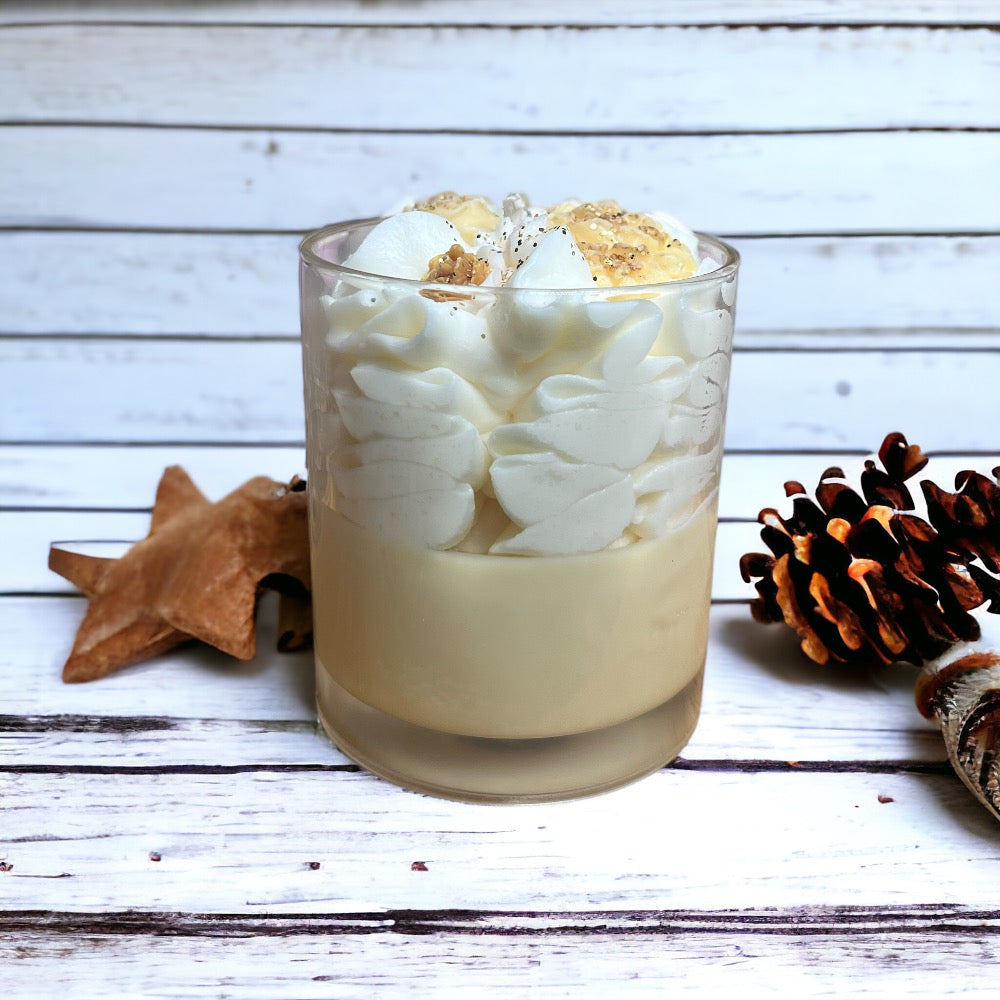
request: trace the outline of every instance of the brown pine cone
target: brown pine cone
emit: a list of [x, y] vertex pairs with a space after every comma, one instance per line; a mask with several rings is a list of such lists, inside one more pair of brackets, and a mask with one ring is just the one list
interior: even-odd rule
[[878, 454], [882, 469], [871, 459], [865, 462], [860, 495], [845, 483], [843, 470], [831, 467], [822, 475], [813, 501], [799, 482], [785, 483], [786, 496], [793, 498], [792, 516], [785, 520], [774, 508], [760, 511], [761, 537], [773, 554], [748, 553], [739, 560], [744, 581], [754, 580], [758, 596], [750, 605], [756, 621], [785, 622], [798, 633], [803, 651], [817, 663], [886, 664], [900, 660], [920, 664], [938, 656], [957, 641], [978, 639], [981, 629], [970, 611], [990, 600], [990, 611], [1000, 612], [1000, 581], [971, 562], [977, 556], [995, 574], [1000, 562], [1000, 490], [975, 473], [961, 473], [958, 494], [946, 494], [928, 481], [922, 484], [933, 525], [916, 515], [906, 482], [928, 463], [918, 446], [909, 446], [901, 433], [888, 434]]
[[[994, 574], [1000, 573], [1000, 486], [979, 473], [964, 470], [956, 478], [956, 494], [947, 493], [928, 480], [921, 484], [928, 510], [928, 518], [945, 543], [964, 555], [970, 561], [977, 558]], [[1000, 466], [991, 471], [1000, 480]], [[997, 601], [997, 593], [994, 586], [993, 599]], [[1000, 608], [990, 607], [996, 613]]]

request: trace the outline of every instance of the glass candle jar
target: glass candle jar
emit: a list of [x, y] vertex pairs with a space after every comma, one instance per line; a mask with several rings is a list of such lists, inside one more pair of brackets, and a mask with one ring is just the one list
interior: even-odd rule
[[438, 284], [366, 274], [343, 265], [375, 223], [371, 220], [331, 226], [308, 235], [301, 245], [301, 300], [318, 714], [337, 747], [373, 773], [411, 789], [466, 801], [538, 801], [597, 793], [641, 777], [673, 760], [690, 738], [698, 718], [706, 648], [738, 255], [718, 239], [698, 235], [698, 253], [715, 267], [693, 277], [654, 285], [556, 290]]

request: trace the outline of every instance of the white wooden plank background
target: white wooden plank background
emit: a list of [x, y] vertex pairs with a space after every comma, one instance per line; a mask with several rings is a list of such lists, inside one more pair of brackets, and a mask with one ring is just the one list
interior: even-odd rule
[[[135, 772], [69, 770], [5, 775], [7, 863], [15, 866], [3, 883], [5, 905], [12, 909], [75, 911], [140, 908], [200, 913], [377, 913], [389, 910], [572, 911], [798, 907], [822, 899], [826, 905], [920, 905], [929, 903], [927, 873], [933, 871], [934, 902], [991, 910], [995, 905], [996, 821], [985, 813], [962, 808], [969, 792], [951, 775], [692, 770], [676, 767], [660, 770], [640, 784], [567, 804], [465, 807], [397, 790], [363, 773], [259, 766], [251, 770]], [[73, 797], [74, 809], [52, 810], [51, 803]], [[425, 862], [428, 872], [411, 871], [413, 861]]]
[[[381, 998], [464, 998], [477, 991], [499, 991], [503, 997], [572, 997], [613, 990], [615, 996], [648, 996], [688, 989], [695, 978], [699, 995], [728, 996], [757, 1000], [791, 989], [796, 996], [884, 997], [914, 995], [914, 987], [940, 997], [960, 981], [964, 997], [992, 998], [994, 989], [981, 974], [996, 958], [993, 924], [980, 916], [956, 914], [947, 923], [933, 910], [921, 921], [907, 915], [900, 928], [890, 913], [866, 912], [855, 920], [851, 911], [831, 910], [821, 923], [810, 910], [786, 930], [757, 933], [769, 913], [739, 914], [692, 932], [683, 916], [653, 932], [627, 924], [621, 930], [606, 916], [531, 933], [485, 932], [475, 924], [442, 931], [420, 919], [337, 921], [232, 920], [230, 937], [198, 933], [198, 921], [145, 919], [128, 913], [108, 920], [69, 917], [51, 919], [52, 930], [18, 932], [18, 958], [10, 984], [29, 993], [40, 976], [63, 996], [77, 998], [80, 981], [103, 981], [108, 967], [116, 969], [120, 992], [104, 996], [171, 997], [193, 995], [202, 985], [205, 965], [217, 972], [221, 996], [271, 1000], [275, 990], [305, 1000], [334, 997], [366, 1000], [376, 988]], [[67, 953], [67, 929], [85, 936], [86, 948]], [[272, 969], [272, 978], [262, 983], [260, 968]], [[456, 985], [454, 969], [462, 968], [461, 985]], [[150, 936], [150, 930], [172, 936]]]
[[[0, 289], [0, 334], [87, 333], [136, 336], [167, 333], [177, 336], [299, 336], [296, 278], [298, 234], [256, 234], [14, 230], [0, 231], [0, 271], [8, 277]], [[901, 347], [912, 343], [957, 346], [995, 335], [1000, 319], [998, 297], [988, 294], [1000, 269], [1000, 239], [996, 236], [826, 236], [733, 238], [742, 258], [736, 345], [756, 345], [770, 335], [822, 332], [822, 342], [842, 344], [849, 338], [870, 340], [875, 333]], [[57, 297], [20, 294], [51, 262], [55, 254], [67, 262], [59, 268]], [[770, 288], [772, 277], [780, 281], [780, 295]], [[976, 335], [961, 342], [963, 332]]]
[[[1, 658], [8, 687], [3, 701], [0, 746], [7, 765], [66, 766], [81, 762], [127, 768], [176, 765], [341, 764], [347, 762], [316, 729], [310, 654], [278, 654], [274, 647], [274, 609], [267, 604], [262, 611], [257, 659], [249, 664], [235, 662], [208, 648], [189, 648], [118, 673], [96, 685], [54, 685], [84, 607], [81, 598], [0, 597], [0, 623], [7, 647]], [[883, 761], [941, 763], [945, 755], [936, 727], [919, 716], [913, 702], [914, 668], [900, 665], [867, 676], [835, 667], [821, 668], [792, 652], [796, 639], [782, 627], [762, 628], [751, 621], [745, 603], [713, 606], [705, 695], [705, 716], [683, 757], [697, 761]]]
[[[737, 556], [760, 546], [753, 518], [761, 506], [782, 506], [785, 478], [811, 485], [828, 464], [852, 469], [894, 429], [936, 454], [926, 474], [946, 487], [956, 470], [997, 466], [1000, 229], [1000, 13], [994, 0], [676, 0], [670, 4], [469, 0], [221, 3], [43, 2], [0, 5], [0, 651], [0, 983], [9, 995], [118, 996], [450, 996], [498, 990], [505, 996], [709, 995], [987, 996], [1000, 927], [995, 899], [996, 825], [948, 770], [938, 732], [912, 706], [912, 667], [865, 675], [817, 668], [796, 653], [792, 633], [751, 623]], [[84, 605], [43, 563], [53, 537], [139, 537], [162, 466], [180, 461], [212, 497], [261, 471], [282, 478], [302, 470], [294, 247], [302, 230], [447, 186], [495, 194], [521, 186], [540, 201], [613, 195], [637, 207], [662, 207], [735, 241], [744, 257], [704, 713], [682, 761], [634, 787], [577, 804], [466, 808], [398, 791], [358, 771], [316, 731], [309, 656], [273, 652], [273, 605], [264, 605], [258, 659], [238, 665], [205, 648], [184, 649], [90, 685], [63, 686], [56, 679]]]
[[[0, 593], [65, 594], [75, 592], [71, 584], [47, 570], [46, 563], [50, 541], [98, 541], [104, 539], [129, 542], [142, 538], [148, 529], [148, 514], [108, 512], [47, 511], [7, 517], [0, 527], [0, 544], [7, 557], [0, 569]], [[749, 551], [768, 551], [759, 538], [760, 526], [747, 521], [720, 524], [717, 536], [714, 564], [713, 597], [719, 601], [745, 601], [756, 595], [753, 588], [741, 580], [738, 565], [741, 555]], [[789, 509], [783, 502], [784, 492], [777, 483], [770, 502], [787, 513]]]
[[[295, 341], [214, 341], [179, 339], [130, 340], [95, 338], [0, 338], [0, 425], [8, 442], [220, 442], [295, 444], [303, 439], [300, 355]], [[733, 360], [726, 446], [734, 450], [873, 450], [890, 431], [899, 430], [928, 450], [990, 452], [996, 448], [995, 421], [1000, 407], [987, 386], [1000, 384], [1000, 356], [995, 349], [892, 351], [854, 349], [797, 351], [771, 350], [737, 352]], [[101, 409], [88, 408], [86, 419], [66, 402], [84, 387], [102, 397]]]
[[[143, 537], [148, 530], [149, 516], [143, 513], [53, 511], [11, 516], [0, 527], [0, 545], [7, 556], [0, 568], [0, 592], [15, 593], [65, 594], [74, 592], [72, 585], [49, 571], [46, 564], [50, 541], [97, 540], [133, 541]], [[740, 579], [737, 563], [741, 554], [749, 550], [759, 551], [763, 547], [759, 539], [759, 526], [747, 522], [721, 525], [716, 544], [714, 595], [719, 600], [749, 599], [755, 592]], [[779, 483], [774, 498], [776, 504], [782, 499], [783, 492]]]
[[[650, 209], [662, 205], [700, 230], [735, 235], [805, 233], [995, 233], [1000, 227], [1000, 202], [992, 185], [1000, 169], [1000, 138], [995, 130], [691, 135], [476, 135], [333, 132], [275, 132], [266, 130], [9, 125], [2, 130], [5, 154], [0, 161], [0, 225], [21, 227], [267, 230], [298, 231], [331, 221], [378, 214], [407, 196], [451, 188], [500, 195], [521, 187], [542, 205], [568, 197], [601, 198], [613, 190], [621, 202]], [[97, 163], [99, 183], [77, 168], [82, 159]]]
[[[183, 465], [206, 495], [216, 500], [253, 475], [265, 474], [282, 481], [304, 472], [303, 448], [288, 446], [248, 447], [186, 444], [127, 446], [52, 445], [41, 448], [30, 445], [0, 446], [0, 506], [28, 511], [48, 510], [74, 516], [74, 511], [93, 509], [145, 511], [151, 508], [157, 483], [164, 468], [171, 464]], [[793, 478], [812, 490], [822, 473], [832, 466], [840, 466], [856, 487], [865, 459], [874, 453], [879, 442], [873, 440], [870, 448], [851, 453], [781, 454], [729, 452], [724, 459], [720, 495], [720, 516], [725, 519], [753, 519], [762, 507], [786, 508], [783, 483]], [[916, 501], [919, 497], [918, 481], [927, 477], [949, 490], [958, 471], [973, 468], [987, 474], [1000, 460], [1000, 454], [931, 455], [931, 464], [911, 482]], [[110, 497], [106, 483], [115, 483]]]
[[[589, 28], [421, 27], [211, 26], [76, 25], [9, 26], [0, 38], [17, 59], [0, 60], [0, 88], [18, 111], [13, 120], [169, 124], [209, 124], [377, 130], [407, 124], [408, 130], [480, 130], [613, 132], [655, 129], [745, 130], [952, 127], [959, 118], [969, 127], [996, 127], [1000, 114], [990, 82], [1000, 62], [1000, 36], [986, 28], [846, 27]], [[557, 69], [574, 63], [608, 81], [582, 97], [578, 77]], [[441, 67], [450, 67], [458, 77], [450, 88], [441, 85]], [[835, 93], [837, 101], [816, 101], [816, 94]], [[808, 87], [788, 86], [788, 81], [807, 78]], [[385, 101], [385, 84], [400, 84]], [[174, 51], [186, 52], [183, 63], [170, 58]], [[767, 65], [781, 66], [781, 73], [759, 71]], [[960, 75], [951, 71], [955, 63], [967, 67]], [[705, 67], [725, 67], [725, 72], [705, 72]], [[63, 57], [72, 44], [74, 60]]]

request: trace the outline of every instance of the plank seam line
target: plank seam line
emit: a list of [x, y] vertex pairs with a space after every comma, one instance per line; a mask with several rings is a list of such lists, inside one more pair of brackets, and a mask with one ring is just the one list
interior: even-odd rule
[[[804, 329], [740, 328], [733, 348], [733, 354], [875, 353], [926, 354], [994, 353], [1000, 327], [953, 327], [950, 332], [942, 333], [936, 327], [884, 328], [857, 327]], [[106, 345], [110, 351], [126, 344], [133, 347], [156, 344], [190, 346], [204, 343], [223, 345], [249, 344], [298, 345], [301, 339], [299, 333], [254, 335], [234, 334], [208, 334], [168, 332], [64, 332], [0, 331], [0, 343], [45, 345], [63, 343], [82, 345], [89, 344]], [[915, 345], [912, 340], [923, 335], [939, 336], [955, 341]], [[853, 338], [851, 343], [824, 343], [840, 337]]]
[[[11, 599], [83, 599], [84, 594], [75, 590], [46, 590], [16, 589], [4, 590], [0, 589], [0, 600]], [[713, 607], [718, 606], [748, 605], [753, 599], [753, 595], [746, 598], [728, 597], [713, 597], [711, 603]], [[114, 544], [117, 540], [101, 539], [95, 539], [94, 542], [104, 544], [110, 542]], [[139, 539], [128, 540], [127, 544], [132, 544]]]
[[[827, 327], [740, 327], [736, 334], [747, 342], [734, 343], [734, 350], [748, 352], [783, 351], [921, 352], [952, 353], [965, 350], [991, 350], [995, 339], [1000, 333], [1000, 326], [983, 326], [898, 325], [889, 327], [855, 326]], [[110, 345], [160, 343], [189, 345], [194, 343], [233, 344], [298, 344], [302, 337], [298, 331], [263, 333], [220, 332], [206, 333], [164, 330], [152, 332], [81, 330], [24, 331], [0, 329], [0, 342], [63, 343], [106, 343]], [[970, 343], [955, 345], [946, 342], [918, 347], [896, 343], [900, 337], [912, 338], [922, 335], [955, 339], [959, 337], [982, 338], [983, 346]], [[818, 342], [846, 336], [878, 341], [888, 339], [893, 343], [868, 345], [846, 344], [825, 345]], [[752, 342], [764, 338], [806, 338], [817, 343], [787, 346], [778, 341], [761, 345]]]
[[[874, 455], [877, 450], [846, 447], [840, 448], [778, 448], [772, 449], [725, 447], [724, 457], [749, 458], [807, 458], [811, 457], [856, 458], [862, 459]], [[216, 448], [242, 450], [253, 448], [265, 448], [286, 449], [293, 447], [283, 443], [226, 441], [217, 443], [208, 443], [201, 441], [145, 444], [138, 446], [156, 450], [184, 446], [194, 450]], [[0, 444], [0, 450], [7, 448], [63, 447], [76, 451], [138, 447], [131, 442], [123, 441], [64, 443], [59, 442], [20, 441]], [[924, 454], [930, 459], [972, 459], [995, 456], [997, 451], [985, 450], [924, 450]]]
[[[47, 235], [74, 234], [184, 236], [291, 237], [300, 239], [315, 227], [286, 229], [274, 228], [263, 228], [121, 225], [89, 225], [0, 223], [0, 234], [11, 233]], [[943, 239], [994, 239], [1000, 236], [1000, 230], [894, 230], [856, 229], [857, 230], [773, 231], [715, 232], [720, 239], [751, 241], [780, 240], [786, 241], [835, 239], [848, 241], [874, 239], [926, 240]], [[359, 219], [346, 221], [367, 221]]]
[[[152, 509], [150, 506], [101, 506], [83, 505], [75, 507], [71, 507], [56, 505], [8, 505], [0, 503], [0, 513], [71, 513], [94, 514], [114, 513], [129, 514], [150, 514]], [[103, 539], [100, 541], [127, 541], [119, 539]], [[95, 539], [87, 541], [98, 541]]]
[[730, 127], [675, 129], [611, 128], [606, 129], [566, 128], [531, 129], [502, 126], [494, 128], [419, 126], [371, 127], [251, 122], [139, 121], [127, 119], [66, 119], [26, 118], [0, 118], [0, 128], [61, 129], [95, 129], [214, 132], [222, 133], [258, 132], [280, 134], [382, 136], [432, 136], [565, 139], [569, 137], [590, 138], [702, 138], [846, 135], [866, 134], [969, 133], [998, 134], [1000, 125], [934, 125], [914, 123], [902, 125], [838, 126], [799, 128], [734, 128]]
[[394, 910], [327, 914], [270, 914], [265, 917], [236, 913], [187, 913], [132, 910], [100, 912], [12, 910], [0, 914], [0, 932], [44, 932], [69, 935], [94, 934], [133, 936], [196, 937], [239, 934], [264, 937], [369, 935], [374, 934], [432, 935], [437, 934], [538, 937], [566, 934], [602, 937], [649, 935], [718, 934], [764, 934], [784, 936], [828, 935], [847, 936], [899, 933], [957, 933], [990, 936], [1000, 935], [1000, 912], [919, 903], [911, 907], [803, 907], [786, 909], [711, 911], [677, 910], [595, 911]]
[[[78, 506], [56, 505], [48, 505], [6, 504], [0, 503], [0, 513], [36, 514], [149, 514], [153, 511], [151, 506], [104, 506], [82, 505]], [[96, 543], [101, 544], [135, 544], [139, 539], [98, 538], [82, 539], [55, 539], [50, 542], [55, 545]], [[760, 524], [759, 518], [749, 515], [743, 516], [719, 515], [718, 524]]]
[[220, 717], [199, 718], [160, 716], [108, 716], [63, 713], [51, 715], [0, 715], [0, 733], [47, 733], [58, 732], [81, 733], [107, 733], [130, 734], [176, 730], [189, 725], [236, 725], [260, 730], [287, 731], [301, 730], [319, 732], [319, 724], [317, 719], [231, 719]]
[[615, 30], [705, 30], [714, 29], [763, 32], [778, 30], [798, 32], [847, 30], [858, 31], [885, 29], [913, 32], [917, 30], [950, 31], [1000, 30], [1000, 25], [990, 21], [921, 21], [915, 20], [877, 21], [845, 20], [836, 22], [818, 21], [705, 21], [620, 23], [610, 22], [571, 24], [542, 20], [530, 22], [358, 22], [189, 21], [110, 19], [68, 19], [47, 21], [16, 21], [0, 23], [0, 29], [104, 28], [211, 29], [316, 30], [379, 31], [436, 31], [440, 30], [525, 32], [556, 29], [578, 33]]
[[[270, 344], [298, 349], [300, 338], [293, 335], [278, 337], [230, 336], [206, 336], [166, 334], [132, 335], [127, 334], [110, 336], [105, 334], [83, 333], [71, 335], [0, 334], [0, 343], [34, 345], [68, 342], [78, 344], [107, 344], [109, 350], [120, 349], [124, 345], [160, 344], [191, 348], [193, 344]], [[952, 345], [944, 344], [922, 345], [891, 344], [838, 344], [830, 345], [819, 343], [797, 344], [791, 346], [771, 343], [760, 345], [740, 343], [738, 333], [732, 349], [733, 354], [816, 355], [864, 355], [881, 354], [925, 356], [929, 354], [942, 355], [984, 354], [994, 357], [997, 352], [993, 343]], [[802, 331], [792, 331], [793, 336], [808, 336], [812, 339], [822, 338], [824, 333], [809, 334]], [[988, 338], [994, 334], [994, 327], [979, 328]]]
[[193, 447], [212, 447], [219, 448], [235, 446], [246, 448], [305, 448], [304, 438], [282, 440], [233, 442], [222, 439], [205, 439], [195, 440], [173, 439], [136, 439], [124, 440], [120, 439], [60, 440], [0, 439], [0, 447], [29, 447], [34, 448], [87, 446], [92, 447], [153, 448], [161, 449], [168, 447], [182, 448]]
[[[304, 449], [304, 440], [284, 441], [265, 440], [247, 441], [219, 439], [215, 440], [164, 440], [148, 441], [115, 439], [83, 441], [34, 440], [10, 439], [5, 441], [0, 440], [0, 448], [41, 448], [102, 449], [106, 448], [117, 449], [148, 448], [154, 450], [177, 448], [242, 450], [253, 449]], [[845, 454], [839, 451], [834, 454]], [[799, 454], [794, 451], [788, 454]]]
[[[828, 760], [707, 759], [690, 760], [681, 758], [659, 770], [664, 771], [709, 773], [854, 774], [912, 774], [937, 776], [954, 774], [948, 761], [882, 760], [840, 761]], [[33, 764], [0, 764], [0, 773], [26, 775], [120, 775], [124, 776], [269, 774], [274, 773], [366, 773], [357, 764], [304, 763], [261, 763], [257, 764], [145, 764], [141, 765]]]
[[161, 342], [179, 344], [203, 343], [234, 344], [298, 344], [302, 338], [299, 332], [250, 334], [242, 333], [178, 333], [169, 331], [150, 333], [81, 331], [77, 332], [32, 332], [0, 331], [0, 342], [30, 341], [36, 343], [78, 342], [82, 343], [107, 341], [116, 346], [120, 343], [137, 341], [147, 343]]

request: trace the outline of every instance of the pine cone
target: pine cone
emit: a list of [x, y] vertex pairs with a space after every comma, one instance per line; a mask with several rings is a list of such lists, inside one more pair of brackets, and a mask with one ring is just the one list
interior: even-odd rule
[[[1000, 573], [1000, 486], [979, 473], [963, 470], [956, 478], [956, 494], [947, 493], [928, 480], [921, 484], [928, 510], [928, 518], [945, 543], [961, 554], [970, 562], [977, 558], [994, 574]], [[995, 603], [998, 599], [995, 579], [988, 578], [993, 583], [992, 596]], [[969, 570], [978, 571], [977, 576], [985, 577], [979, 567], [972, 565]], [[991, 471], [1000, 480], [1000, 466]], [[990, 611], [1000, 612], [1000, 607], [991, 606]]]
[[933, 525], [916, 515], [906, 482], [928, 463], [918, 446], [909, 446], [901, 433], [887, 435], [878, 454], [884, 470], [868, 459], [861, 477], [862, 496], [849, 487], [840, 468], [828, 468], [819, 481], [814, 502], [799, 482], [785, 483], [786, 496], [793, 498], [793, 516], [784, 520], [774, 508], [760, 511], [761, 537], [773, 554], [748, 553], [739, 560], [743, 580], [754, 583], [759, 596], [750, 604], [753, 617], [760, 622], [785, 622], [799, 634], [803, 651], [817, 663], [886, 664], [901, 660], [921, 664], [938, 656], [957, 641], [978, 639], [981, 629], [970, 611], [990, 600], [990, 611], [1000, 612], [1000, 581], [970, 562], [977, 557], [994, 573], [1000, 568], [1000, 490], [975, 473], [961, 473], [959, 494], [947, 494], [929, 482], [921, 483]]

